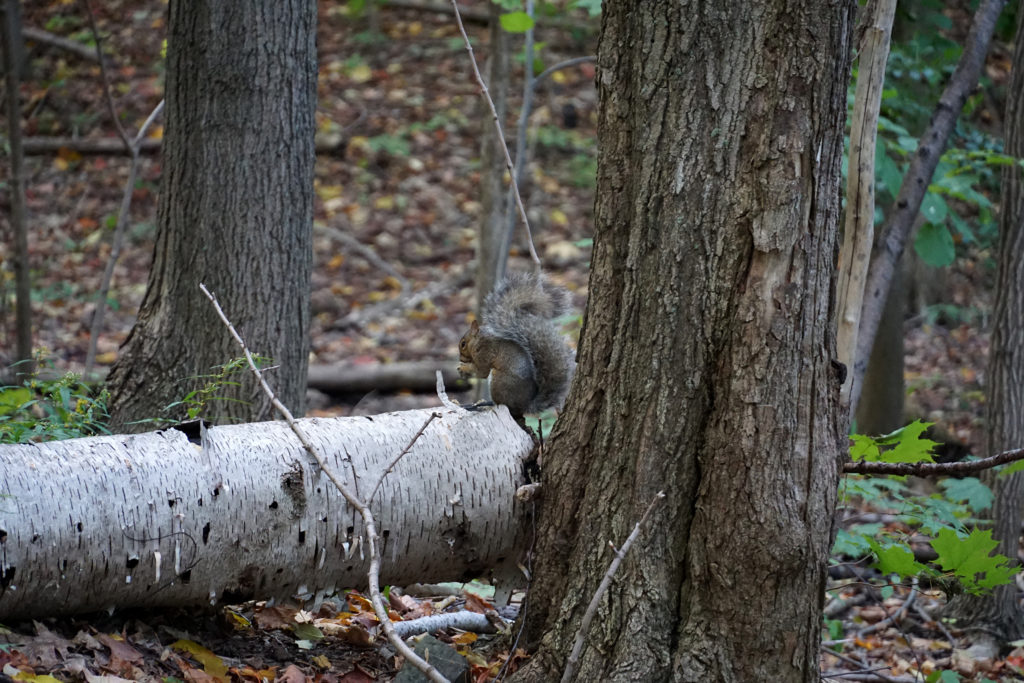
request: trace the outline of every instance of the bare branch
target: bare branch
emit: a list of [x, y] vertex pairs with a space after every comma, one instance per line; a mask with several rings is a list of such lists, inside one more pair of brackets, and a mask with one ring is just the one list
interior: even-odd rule
[[843, 474], [896, 475], [931, 476], [938, 475], [961, 475], [974, 473], [1008, 463], [1024, 459], [1024, 448], [1004, 452], [978, 460], [972, 461], [945, 463], [901, 463], [869, 462], [861, 461], [843, 463]]
[[464, 26], [458, 6], [457, 0], [452, 0], [452, 4], [456, 21], [467, 48], [475, 77], [481, 89], [481, 94], [489, 105], [499, 141], [506, 160], [506, 167], [510, 174], [511, 186], [527, 235], [527, 241], [532, 260], [536, 266], [540, 267], [540, 260], [534, 246], [529, 222], [516, 179], [516, 170], [511, 157], [494, 103], [491, 97], [487, 86], [479, 70], [471, 43]]
[[596, 55], [592, 55], [573, 58], [557, 63], [546, 69], [532, 80], [531, 87], [535, 88], [544, 80], [551, 76], [556, 72], [579, 64], [596, 62]]
[[379, 586], [379, 574], [381, 559], [378, 536], [372, 511], [327, 467], [325, 459], [309, 439], [290, 412], [277, 398], [263, 377], [245, 343], [224, 313], [214, 295], [201, 283], [199, 287], [212, 303], [218, 315], [242, 350], [253, 374], [277, 411], [282, 415], [305, 449], [350, 505], [358, 511], [364, 522], [370, 558], [368, 574], [368, 587], [372, 604], [379, 622], [388, 639], [398, 653], [435, 683], [448, 683], [446, 679], [433, 667], [416, 654], [396, 633], [383, 602]]
[[104, 92], [108, 113], [117, 130], [119, 136], [127, 149], [131, 149], [131, 141], [126, 131], [118, 118], [112, 95], [110, 84], [102, 51], [102, 41], [96, 23], [94, 14], [89, 0], [83, 0], [87, 17], [96, 45], [96, 53], [104, 88]]
[[99, 335], [102, 331], [107, 299], [113, 275], [113, 271], [119, 258], [129, 220], [130, 210], [140, 160], [139, 145], [144, 138], [146, 131], [162, 110], [165, 100], [161, 100], [147, 118], [132, 141], [127, 141], [131, 161], [114, 232], [111, 242], [111, 250], [97, 295], [96, 305], [91, 326], [89, 343], [83, 376], [89, 377], [93, 369]]
[[382, 484], [387, 475], [391, 473], [397, 462], [410, 451], [412, 447], [432, 421], [441, 417], [440, 413], [435, 412], [430, 415], [416, 434], [412, 438], [407, 446], [389, 463], [387, 468], [382, 473], [372, 489], [367, 501], [367, 505], [372, 504], [377, 491]]
[[22, 35], [25, 39], [59, 48], [65, 51], [70, 52], [84, 59], [92, 61], [98, 61], [96, 51], [88, 46], [41, 29], [28, 26], [23, 26], [21, 30]]

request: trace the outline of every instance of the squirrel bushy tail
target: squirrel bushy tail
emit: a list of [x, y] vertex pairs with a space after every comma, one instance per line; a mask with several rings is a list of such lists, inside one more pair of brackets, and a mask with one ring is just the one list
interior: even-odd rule
[[550, 284], [543, 275], [530, 273], [513, 273], [506, 276], [486, 298], [481, 315], [481, 331], [484, 336], [511, 340], [526, 350], [534, 365], [534, 378], [537, 384], [537, 394], [533, 401], [533, 410], [538, 411], [550, 407], [561, 407], [575, 368], [574, 354], [552, 320], [570, 311], [571, 297], [566, 289]]

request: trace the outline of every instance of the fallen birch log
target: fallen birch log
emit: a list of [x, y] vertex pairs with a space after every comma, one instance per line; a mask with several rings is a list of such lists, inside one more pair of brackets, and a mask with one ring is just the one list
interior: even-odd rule
[[[208, 428], [196, 444], [176, 430], [0, 447], [0, 620], [129, 607], [146, 607], [294, 597], [313, 599], [365, 584], [369, 557], [363, 550], [361, 521], [282, 421]], [[461, 579], [491, 571], [511, 578], [524, 536], [515, 490], [522, 482], [522, 463], [533, 443], [503, 408], [477, 413], [442, 411], [386, 477], [384, 473], [431, 413], [429, 409], [355, 418], [309, 418], [299, 421], [340, 479], [351, 482], [364, 500], [383, 476], [383, 482], [371, 504], [382, 541], [384, 584]]]

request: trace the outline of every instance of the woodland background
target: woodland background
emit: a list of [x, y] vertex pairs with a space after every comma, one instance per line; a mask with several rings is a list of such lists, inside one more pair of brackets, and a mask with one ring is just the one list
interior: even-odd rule
[[[316, 161], [312, 346], [311, 364], [371, 364], [414, 360], [451, 361], [474, 302], [474, 242], [480, 213], [480, 132], [490, 124], [456, 27], [448, 14], [389, 3], [372, 12], [357, 2], [320, 2], [317, 130], [324, 148]], [[923, 210], [927, 220], [907, 285], [908, 302], [904, 316], [906, 421], [919, 417], [934, 422], [959, 453], [984, 454], [984, 373], [995, 266], [997, 168], [1014, 14], [1004, 15], [981, 82], [962, 117], [949, 155]], [[55, 371], [83, 369], [93, 310], [129, 163], [121, 154], [84, 154], [69, 145], [27, 157], [35, 344]], [[585, 302], [596, 159], [594, 66], [586, 63], [563, 70], [540, 86], [531, 123], [530, 160], [523, 191], [546, 272], [573, 292], [578, 310]], [[880, 213], [895, 194], [907, 158], [958, 55], [972, 9], [968, 3], [903, 3], [898, 15], [884, 101], [878, 176]], [[98, 65], [88, 57], [37, 42], [30, 50], [30, 67], [22, 88], [23, 131], [29, 137], [112, 138]], [[130, 130], [136, 130], [162, 96], [161, 48], [166, 9], [165, 2], [110, 2], [92, 5], [109, 60], [115, 107]], [[113, 362], [143, 296], [155, 232], [155, 200], [161, 172], [159, 154], [144, 154], [133, 196], [130, 231], [117, 265], [97, 357], [100, 368]], [[325, 676], [348, 676], [362, 666], [368, 676], [387, 676], [389, 665], [370, 650], [303, 653], [272, 619], [243, 638], [221, 638], [223, 624], [191, 621], [197, 640], [221, 656], [251, 663], [250, 670], [298, 663], [308, 676], [318, 671], [315, 655], [330, 655]], [[854, 630], [861, 665], [885, 662], [897, 676], [914, 659], [936, 660], [931, 669], [953, 671], [945, 628], [923, 618], [905, 629]], [[598, 23], [584, 10], [550, 6], [551, 22], [540, 19], [537, 57], [545, 65], [595, 52]], [[50, 2], [23, 6], [24, 23], [89, 46], [92, 40], [86, 13], [80, 3]], [[310, 414], [370, 413], [437, 402], [433, 396], [317, 397]], [[907, 601], [898, 591], [855, 611], [834, 615], [831, 621], [865, 625], [883, 621]], [[0, 365], [14, 347], [12, 274], [4, 251]], [[68, 639], [80, 631], [134, 628], [148, 639], [148, 622], [53, 622]], [[1017, 677], [1023, 661], [1017, 652], [982, 669], [959, 667], [964, 676]], [[487, 54], [486, 27], [471, 25], [481, 61]], [[522, 246], [515, 239], [510, 269], [528, 268]], [[148, 654], [131, 665], [156, 676], [160, 666]], [[359, 315], [384, 301], [394, 305], [369, 320]], [[333, 231], [341, 231], [373, 251], [373, 258]], [[516, 112], [520, 95], [512, 88], [509, 109]], [[410, 294], [424, 291], [430, 295], [406, 306]], [[485, 657], [476, 673], [493, 671]], [[149, 137], [160, 138], [159, 120]]]

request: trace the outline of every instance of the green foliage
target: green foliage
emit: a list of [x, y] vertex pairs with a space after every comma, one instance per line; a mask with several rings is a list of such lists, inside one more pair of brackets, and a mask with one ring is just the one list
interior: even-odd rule
[[[985, 593], [995, 586], [1010, 582], [1015, 571], [1008, 566], [1006, 557], [992, 553], [996, 544], [991, 537], [991, 531], [968, 527], [976, 523], [976, 515], [991, 507], [993, 500], [991, 490], [977, 478], [948, 479], [940, 483], [938, 493], [915, 492], [902, 477], [868, 477], [852, 475], [845, 478], [840, 490], [842, 504], [854, 503], [891, 514], [894, 520], [888, 524], [876, 522], [855, 525], [837, 532], [833, 554], [855, 558], [874, 557], [872, 565], [888, 577], [896, 576], [900, 581], [923, 575], [945, 586], [952, 592]], [[916, 421], [908, 426], [882, 437], [852, 436], [850, 451], [854, 460], [908, 463], [932, 461], [932, 450], [938, 444], [922, 436], [930, 424]], [[915, 531], [932, 537], [931, 544], [938, 556], [934, 564], [926, 564], [916, 560], [906, 541]]]
[[1016, 571], [1007, 566], [1008, 558], [1002, 554], [990, 555], [999, 543], [991, 538], [991, 530], [974, 529], [965, 537], [948, 528], [940, 530], [931, 544], [938, 554], [937, 563], [945, 570], [954, 574], [966, 591], [975, 595], [986, 593], [996, 586], [1012, 582], [1012, 578]]
[[106, 390], [95, 391], [85, 384], [78, 375], [69, 373], [55, 380], [42, 380], [37, 377], [30, 378], [21, 386], [10, 386], [0, 387], [0, 443], [23, 443], [65, 439], [109, 433], [107, 427], [108, 415], [106, 406], [108, 398]]
[[873, 438], [857, 434], [850, 436], [854, 443], [849, 450], [853, 461], [865, 460], [869, 462], [880, 461], [895, 463], [933, 462], [931, 452], [938, 443], [921, 437], [931, 424], [918, 420], [887, 435]]
[[[929, 222], [922, 225], [915, 240], [914, 246], [915, 250], [925, 263], [934, 267], [941, 267], [951, 265], [955, 259], [956, 252], [952, 234], [946, 226], [940, 223]], [[929, 199], [935, 195], [928, 195]]]
[[587, 154], [576, 154], [568, 161], [568, 169], [570, 182], [575, 186], [581, 188], [596, 188], [596, 171], [597, 162], [594, 156]]
[[[917, 150], [917, 140], [929, 121], [939, 97], [961, 54], [960, 45], [944, 37], [940, 26], [950, 21], [942, 12], [927, 8], [927, 0], [912, 19], [908, 14], [900, 20], [916, 31], [909, 39], [893, 42], [888, 62], [879, 121], [875, 164], [876, 172], [876, 223], [882, 221], [891, 208], [910, 163]], [[1002, 153], [1002, 143], [976, 128], [970, 122], [971, 109], [980, 105], [981, 99], [973, 98], [968, 103], [931, 181], [921, 209], [924, 222], [914, 242], [915, 250], [925, 263], [935, 267], [946, 266], [954, 262], [957, 244], [978, 244], [983, 247], [992, 246], [997, 234], [997, 227], [988, 193], [998, 188], [997, 167], [1019, 162]], [[856, 70], [848, 94], [848, 103], [852, 108]]]
[[535, 23], [533, 18], [525, 12], [521, 11], [517, 11], [500, 15], [500, 22], [504, 31], [511, 33], [524, 33], [534, 27]]
[[[215, 373], [195, 376], [188, 379], [195, 380], [204, 380], [204, 385], [187, 393], [185, 397], [168, 405], [164, 410], [170, 411], [184, 406], [187, 421], [196, 419], [206, 413], [211, 404], [224, 401], [230, 401], [237, 402], [237, 399], [219, 395], [223, 388], [229, 386], [239, 386], [240, 382], [235, 378], [250, 371], [245, 357], [231, 359], [228, 363], [214, 367]], [[270, 359], [260, 356], [254, 355], [254, 360], [259, 368], [267, 367], [271, 363]]]
[[384, 134], [368, 138], [367, 143], [370, 149], [375, 152], [384, 152], [392, 156], [401, 157], [408, 157], [411, 152], [410, 145], [403, 135], [392, 135]]

